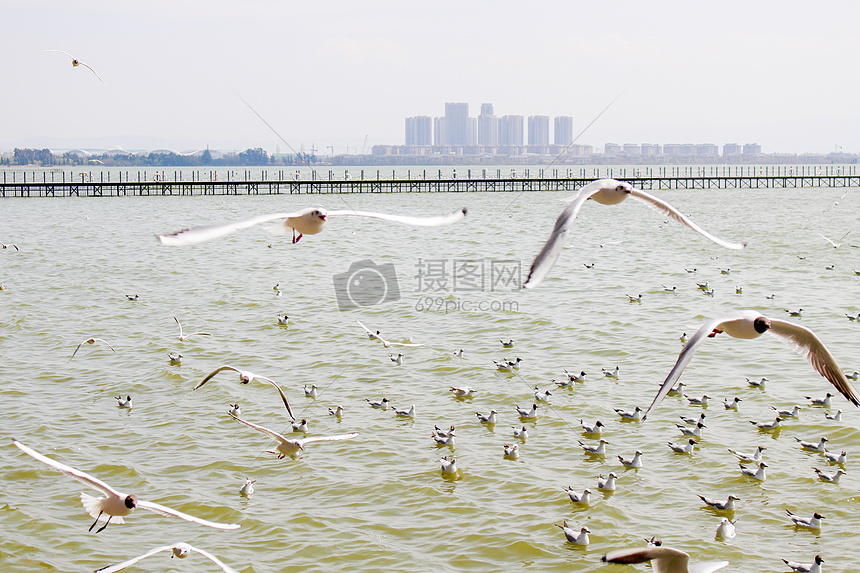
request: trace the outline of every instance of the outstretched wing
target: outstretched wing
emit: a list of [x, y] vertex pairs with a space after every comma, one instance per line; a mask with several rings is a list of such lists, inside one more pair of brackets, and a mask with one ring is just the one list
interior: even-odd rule
[[723, 240], [712, 235], [700, 227], [669, 204], [662, 200], [646, 192], [634, 187], [631, 191], [631, 195], [655, 208], [665, 215], [695, 231], [714, 242], [724, 247], [732, 249], [742, 249], [747, 245], [744, 243], [735, 243]]
[[459, 221], [465, 217], [467, 213], [467, 208], [462, 208], [447, 215], [435, 216], [405, 216], [363, 211], [345, 210], [328, 211], [326, 216], [355, 216], [379, 219], [400, 223], [408, 225], [432, 227], [449, 225]]
[[173, 549], [173, 545], [169, 545], [152, 549], [138, 556], [122, 562], [111, 565], [95, 570], [95, 573], [113, 573], [129, 567], [146, 558], [157, 553]]
[[268, 436], [272, 439], [277, 441], [280, 443], [288, 443], [292, 441], [289, 440], [282, 435], [274, 431], [256, 424], [247, 421], [233, 414], [228, 412], [228, 414], [238, 421]]
[[770, 332], [792, 344], [798, 352], [810, 362], [818, 373], [832, 383], [841, 394], [856, 406], [860, 406], [860, 396], [845, 375], [832, 355], [817, 336], [810, 330], [795, 323], [770, 318], [771, 324]]
[[39, 453], [20, 442], [12, 437], [13, 444], [25, 453], [37, 460], [48, 465], [77, 480], [87, 485], [108, 495], [120, 497], [124, 497], [124, 494], [116, 490], [104, 482], [84, 472], [47, 457]]
[[273, 385], [277, 390], [292, 420], [296, 420], [292, 410], [287, 398], [280, 385], [279, 385], [273, 380], [269, 378], [258, 376], [259, 379], [267, 382]]
[[137, 507], [167, 516], [179, 518], [191, 522], [206, 526], [224, 530], [230, 530], [239, 528], [241, 524], [236, 524], [232, 523], [228, 524], [213, 522], [189, 515], [156, 503], [138, 499], [137, 503]]
[[301, 212], [295, 213], [275, 213], [263, 215], [252, 218], [230, 223], [195, 227], [164, 235], [157, 236], [158, 240], [163, 244], [171, 246], [180, 246], [196, 244], [223, 237], [242, 230], [264, 223], [277, 220], [281, 220], [302, 215]]
[[192, 389], [195, 390], [199, 388], [216, 375], [222, 371], [227, 370], [232, 370], [236, 372], [240, 371], [236, 368], [228, 365], [224, 365], [209, 374], [200, 382]]
[[358, 324], [363, 328], [368, 336], [368, 337], [373, 338], [378, 338], [378, 336], [376, 333], [372, 331], [365, 325], [359, 320], [357, 320]]
[[204, 550], [186, 544], [190, 549], [202, 555], [210, 560], [217, 565], [222, 568], [225, 573], [237, 573], [237, 571], [225, 564], [216, 557], [210, 553]]
[[83, 62], [78, 61], [79, 64], [85, 67], [91, 71], [104, 85], [106, 83], [105, 82], [93, 68], [87, 64]]
[[308, 443], [324, 441], [336, 441], [352, 439], [358, 436], [360, 432], [352, 432], [350, 433], [332, 436], [311, 437], [298, 440], [303, 448]]
[[569, 231], [580, 209], [586, 200], [602, 189], [603, 180], [598, 180], [583, 187], [575, 198], [562, 212], [558, 217], [551, 235], [540, 252], [532, 263], [526, 282], [523, 284], [523, 288], [535, 288], [542, 282], [554, 265], [562, 251]]
[[679, 355], [677, 360], [673, 368], [665, 380], [651, 404], [642, 417], [643, 422], [646, 419], [648, 414], [663, 400], [675, 383], [680, 377], [686, 367], [691, 360], [697, 348], [720, 324], [729, 319], [725, 318], [714, 319], [702, 325], [693, 336], [690, 337]]

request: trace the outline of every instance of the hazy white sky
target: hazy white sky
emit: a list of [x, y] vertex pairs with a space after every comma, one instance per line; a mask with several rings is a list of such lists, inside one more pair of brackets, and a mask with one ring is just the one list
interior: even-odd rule
[[[363, 144], [404, 144], [404, 117], [416, 115], [443, 116], [445, 102], [468, 102], [475, 117], [482, 102], [494, 103], [496, 115], [572, 115], [577, 133], [623, 90], [624, 94], [579, 140], [600, 147], [605, 143], [760, 143], [766, 153], [832, 152], [838, 144], [846, 152], [860, 152], [860, 43], [858, 2], [740, 1], [478, 1], [216, 0], [78, 1], [2, 0], [0, 147], [102, 147], [194, 149], [198, 148], [239, 149], [260, 146], [273, 151], [278, 140], [230, 89], [236, 89], [294, 147], [315, 145], [321, 153], [361, 150]], [[65, 56], [39, 49], [64, 49], [97, 70], [105, 85], [83, 67], [73, 68]]]

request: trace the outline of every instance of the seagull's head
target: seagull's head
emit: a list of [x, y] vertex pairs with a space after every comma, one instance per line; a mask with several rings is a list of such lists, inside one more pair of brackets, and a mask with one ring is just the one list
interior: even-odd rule
[[184, 543], [180, 543], [172, 547], [172, 554], [171, 558], [176, 557], [181, 559], [187, 557], [191, 550], [190, 546]]
[[245, 374], [241, 374], [240, 377], [240, 383], [243, 384], [248, 384], [251, 380], [250, 376], [249, 376]]
[[137, 497], [131, 494], [126, 496], [124, 500], [124, 504], [128, 509], [132, 509], [136, 508], [137, 504]]
[[327, 213], [326, 209], [318, 208], [311, 211], [310, 216], [314, 219], [318, 219], [323, 222], [326, 221]]
[[760, 316], [754, 320], [753, 323], [754, 328], [757, 333], [762, 334], [771, 328], [771, 321], [763, 316]]

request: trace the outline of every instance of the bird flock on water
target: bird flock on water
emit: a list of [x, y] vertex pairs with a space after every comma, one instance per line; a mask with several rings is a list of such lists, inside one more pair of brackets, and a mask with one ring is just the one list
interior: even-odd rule
[[[668, 396], [683, 396], [689, 405], [707, 409], [711, 397], [685, 395], [680, 377], [702, 343], [723, 333], [738, 339], [754, 339], [768, 333], [789, 344], [850, 403], [860, 407], [860, 396], [850, 382], [859, 378], [858, 372], [846, 373], [816, 334], [796, 322], [766, 316], [752, 310], [741, 310], [705, 321], [692, 336], [681, 335], [683, 347], [672, 370], [660, 386], [648, 408], [614, 408], [619, 422], [644, 423]], [[627, 183], [604, 178], [585, 186], [560, 214], [551, 235], [531, 266], [523, 290], [536, 289], [549, 275], [560, 256], [569, 233], [582, 206], [590, 200], [603, 205], [615, 205], [632, 196], [724, 248], [741, 250], [746, 244], [728, 241], [710, 234], [666, 202]], [[179, 247], [217, 239], [261, 224], [274, 223], [278, 232], [292, 234], [292, 243], [321, 232], [329, 217], [357, 216], [415, 226], [438, 227], [457, 223], [467, 215], [466, 208], [441, 216], [422, 217], [351, 211], [331, 211], [315, 207], [295, 212], [262, 215], [236, 222], [196, 227], [156, 236], [161, 244]], [[234, 530], [241, 524], [213, 522], [117, 490], [100, 479], [43, 454], [13, 436], [11, 443], [26, 455], [104, 494], [104, 498], [80, 494], [85, 511], [95, 520], [88, 529], [98, 534], [112, 524], [119, 524], [137, 508], [212, 528]], [[360, 435], [358, 431], [326, 436], [308, 436], [308, 419], [297, 420], [283, 385], [268, 377], [229, 365], [221, 365], [192, 387], [195, 391], [222, 372], [233, 372], [241, 385], [257, 381], [271, 385], [277, 392], [297, 437], [285, 435], [242, 417], [239, 403], [228, 405], [227, 416], [275, 441], [275, 449], [266, 451], [280, 459], [298, 456], [308, 444], [352, 440]], [[643, 547], [614, 550], [603, 556], [603, 562], [629, 564], [649, 562], [657, 573], [706, 573], [728, 567], [728, 561], [690, 563], [689, 555], [652, 537]], [[506, 460], [519, 461], [522, 447], [529, 439], [529, 425], [553, 400], [553, 391], [586, 383], [588, 374], [564, 371], [564, 379], [545, 389], [534, 386], [532, 404], [515, 404], [504, 414], [518, 419], [500, 453]], [[589, 508], [595, 490], [607, 496], [624, 482], [623, 470], [648, 471], [643, 452], [638, 449], [630, 455], [615, 454], [619, 469], [595, 477], [595, 482], [581, 491], [568, 485], [562, 490], [573, 505]], [[823, 436], [812, 442], [796, 437], [799, 450], [821, 455], [821, 466], [834, 469], [811, 468], [818, 480], [837, 487], [844, 470], [848, 452], [827, 450], [828, 438]], [[727, 541], [743, 534], [743, 521], [735, 516], [741, 497], [730, 493], [725, 501], [696, 493], [701, 502], [721, 518], [715, 529], [715, 538]], [[705, 411], [692, 418], [681, 416], [676, 440], [666, 442], [668, 449], [679, 457], [696, 457], [708, 425]], [[825, 397], [808, 397], [809, 404], [784, 410], [774, 407], [774, 420], [749, 420], [755, 430], [764, 433], [778, 432], [785, 421], [799, 418], [804, 408], [830, 408], [835, 395], [828, 392]], [[437, 447], [451, 451], [439, 460], [440, 475], [451, 480], [463, 471], [456, 458], [456, 425], [443, 429], [436, 425], [430, 435]], [[225, 571], [235, 570], [208, 551], [182, 543], [154, 548], [143, 554], [96, 571], [118, 571], [152, 555], [168, 551], [180, 559], [197, 552]], [[728, 450], [738, 464], [738, 473], [754, 484], [767, 480], [766, 446], [759, 446], [751, 453]], [[579, 420], [583, 437], [599, 440], [593, 444], [578, 440], [583, 455], [604, 458], [612, 442], [602, 436], [606, 425], [600, 419], [593, 423]], [[571, 545], [588, 546], [594, 532], [586, 525], [571, 524], [565, 519], [557, 526]], [[405, 350], [423, 345], [410, 340], [390, 340], [358, 320], [358, 325], [369, 341]], [[816, 511], [809, 517], [785, 509], [786, 521], [799, 529], [819, 531], [823, 517]], [[415, 421], [417, 414], [415, 404], [397, 409], [384, 397], [366, 400], [368, 406], [385, 411], [391, 409], [396, 417]], [[819, 554], [809, 564], [783, 560], [786, 567], [799, 572], [821, 573], [824, 560]], [[493, 361], [496, 371], [518, 377], [523, 359]], [[450, 391], [455, 400], [468, 401], [480, 393], [470, 386], [450, 386]], [[493, 426], [501, 421], [499, 411], [474, 412], [478, 423]], [[88, 338], [76, 346], [68, 361], [72, 360], [86, 344], [100, 343], [116, 354], [117, 350], [103, 338]], [[723, 409], [728, 415], [739, 416], [741, 398], [723, 398]], [[198, 336], [213, 336], [205, 331], [185, 334], [178, 318], [174, 317], [181, 343]], [[246, 476], [238, 494], [248, 497], [254, 494], [256, 481]], [[601, 379], [620, 381], [621, 368], [602, 369]], [[321, 395], [316, 384], [304, 384], [304, 397], [316, 400]], [[393, 367], [409, 363], [406, 353], [389, 354]], [[132, 396], [116, 396], [117, 407], [132, 410]], [[348, 411], [341, 405], [329, 407], [328, 414], [341, 419]], [[184, 355], [172, 351], [167, 357], [172, 365], [180, 365]], [[827, 421], [841, 422], [842, 410], [826, 412]], [[764, 389], [767, 377], [759, 381], [747, 379], [749, 386]], [[502, 350], [515, 349], [514, 339], [501, 340]], [[801, 318], [803, 309], [785, 309], [790, 318]], [[706, 294], [714, 294], [707, 282], [697, 286]], [[288, 328], [289, 316], [278, 317], [278, 323]], [[466, 349], [458, 348], [451, 355], [463, 358]], [[642, 294], [628, 296], [631, 302], [642, 302]], [[676, 292], [676, 287], [663, 286], [664, 292]], [[139, 295], [126, 295], [129, 301], [138, 301]], [[855, 322], [860, 316], [844, 315]], [[720, 269], [721, 274], [729, 274], [731, 269]]]

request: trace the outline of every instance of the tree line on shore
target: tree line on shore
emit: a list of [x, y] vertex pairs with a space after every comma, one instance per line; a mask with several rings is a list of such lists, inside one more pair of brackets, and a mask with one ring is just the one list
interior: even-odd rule
[[0, 165], [28, 165], [51, 166], [82, 165], [93, 164], [105, 166], [177, 167], [214, 166], [254, 166], [277, 165], [305, 165], [318, 163], [318, 156], [300, 152], [294, 155], [271, 156], [262, 148], [247, 149], [236, 153], [224, 153], [215, 160], [208, 149], [199, 154], [188, 155], [171, 152], [152, 152], [148, 154], [119, 153], [115, 152], [87, 155], [77, 152], [67, 152], [60, 154], [55, 154], [48, 149], [16, 148], [11, 156], [0, 158]]

